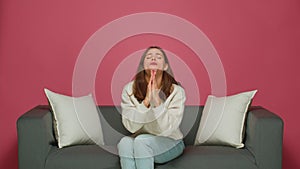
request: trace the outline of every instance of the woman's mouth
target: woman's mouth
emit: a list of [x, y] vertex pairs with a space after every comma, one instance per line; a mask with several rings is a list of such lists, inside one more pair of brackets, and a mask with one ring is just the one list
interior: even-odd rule
[[149, 64], [151, 65], [157, 65], [157, 63], [153, 62], [151, 63]]

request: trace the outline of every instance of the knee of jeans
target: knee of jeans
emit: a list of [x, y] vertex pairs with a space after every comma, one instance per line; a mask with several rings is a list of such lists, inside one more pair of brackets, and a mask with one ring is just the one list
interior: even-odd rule
[[152, 150], [150, 146], [148, 146], [148, 144], [142, 140], [138, 139], [139, 140], [135, 140], [134, 145], [134, 157], [137, 158], [148, 158], [153, 156]]
[[133, 141], [134, 141], [132, 137], [126, 136], [124, 137], [123, 137], [120, 141], [117, 146], [119, 150], [122, 149], [124, 149], [128, 148], [133, 147]]
[[142, 135], [137, 136], [134, 140], [133, 147], [134, 145], [134, 153], [136, 158], [143, 158], [152, 157], [153, 155], [152, 149], [151, 146], [151, 139], [150, 139], [152, 135], [144, 134]]
[[142, 135], [138, 135], [134, 140], [134, 147], [138, 147], [137, 148], [141, 146], [147, 145], [151, 142], [149, 141], [152, 136], [153, 135], [147, 134], [140, 134]]

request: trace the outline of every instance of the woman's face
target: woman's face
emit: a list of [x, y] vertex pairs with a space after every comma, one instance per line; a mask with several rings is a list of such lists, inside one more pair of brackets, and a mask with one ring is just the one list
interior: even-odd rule
[[168, 66], [169, 65], [165, 63], [165, 59], [163, 54], [159, 49], [155, 48], [152, 48], [147, 51], [144, 61], [144, 69], [147, 70], [167, 70]]

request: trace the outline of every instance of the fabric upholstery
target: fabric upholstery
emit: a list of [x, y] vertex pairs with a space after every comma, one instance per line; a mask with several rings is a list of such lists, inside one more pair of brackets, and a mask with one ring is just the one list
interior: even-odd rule
[[[278, 169], [282, 169], [282, 150], [283, 122], [281, 118], [273, 113], [261, 107], [251, 107], [246, 119], [246, 124], [245, 147], [241, 149], [223, 146], [193, 146], [200, 120], [203, 106], [186, 106], [181, 128], [186, 146], [184, 153], [179, 157], [165, 164], [156, 165], [156, 169], [196, 169], [218, 169], [222, 168], [229, 169], [268, 169], [266, 168]], [[119, 159], [118, 155], [109, 152], [96, 145], [79, 145], [58, 149], [53, 130], [52, 117], [49, 106], [37, 106], [24, 114], [17, 120], [18, 140], [19, 169], [55, 169], [59, 168], [68, 169], [120, 169]], [[112, 146], [116, 145], [123, 136], [129, 134], [123, 126], [121, 122], [120, 107], [110, 106], [100, 106], [101, 123], [103, 127], [105, 142]]]

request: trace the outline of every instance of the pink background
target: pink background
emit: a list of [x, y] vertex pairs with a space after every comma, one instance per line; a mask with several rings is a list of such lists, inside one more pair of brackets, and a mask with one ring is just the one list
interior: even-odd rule
[[[162, 12], [178, 16], [187, 20], [195, 25], [205, 33], [214, 45], [223, 64], [226, 76], [228, 94], [254, 89], [259, 90], [253, 101], [253, 105], [260, 105], [281, 116], [285, 123], [283, 153], [283, 169], [300, 168], [300, 162], [297, 157], [300, 152], [298, 122], [299, 114], [296, 109], [300, 85], [299, 71], [300, 17], [300, 0], [274, 0], [270, 2], [259, 0], [243, 2], [239, 0], [219, 1], [183, 1], [166, 0], [154, 1], [133, 0], [111, 1], [77, 1], [1, 0], [0, 5], [0, 101], [1, 105], [0, 118], [1, 139], [0, 150], [0, 168], [17, 169], [17, 144], [16, 121], [20, 115], [37, 105], [48, 103], [43, 92], [44, 87], [66, 94], [72, 94], [72, 78], [75, 62], [83, 46], [93, 33], [106, 24], [116, 19], [130, 14], [144, 12]], [[169, 37], [159, 35], [143, 34], [126, 39], [115, 45], [107, 54], [99, 67], [95, 84], [95, 92], [98, 104], [103, 105], [114, 105], [111, 90], [111, 81], [113, 73], [123, 58], [150, 45], [159, 45], [177, 55], [187, 64], [194, 74], [201, 94], [200, 104], [204, 104], [207, 96], [211, 91], [208, 75], [202, 63], [192, 51], [181, 42]], [[192, 100], [187, 104], [195, 104]], [[150, 21], [155, 25], [155, 20]]]

